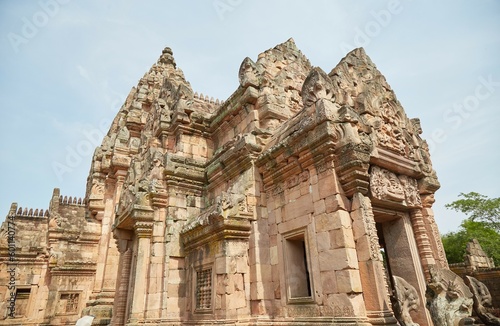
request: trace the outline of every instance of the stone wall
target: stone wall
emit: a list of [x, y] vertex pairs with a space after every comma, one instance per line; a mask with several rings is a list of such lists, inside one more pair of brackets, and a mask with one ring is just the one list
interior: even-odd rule
[[[0, 245], [0, 258], [2, 262], [0, 272], [0, 297], [8, 298], [11, 292], [16, 293], [16, 323], [26, 325], [32, 324], [57, 325], [73, 324], [78, 318], [88, 299], [93, 287], [95, 270], [96, 252], [98, 242], [99, 224], [85, 218], [85, 207], [82, 199], [63, 197], [59, 195], [59, 189], [55, 189], [48, 210], [31, 210], [19, 208], [14, 202], [1, 229], [2, 235], [8, 228], [8, 221], [15, 222], [15, 234], [13, 238], [15, 245], [14, 259], [15, 263], [15, 289], [9, 289], [7, 286], [10, 275], [6, 269], [11, 266], [7, 260], [8, 238], [3, 236]], [[0, 325], [12, 325], [12, 321], [6, 313], [5, 302], [2, 307], [2, 317]]]
[[466, 253], [464, 257], [464, 263], [454, 264], [450, 264], [450, 269], [458, 275], [463, 278], [467, 275], [471, 276], [475, 278], [486, 285], [492, 297], [492, 306], [500, 309], [500, 267], [495, 267], [493, 260], [483, 251], [477, 239], [473, 239], [467, 243], [466, 249]]

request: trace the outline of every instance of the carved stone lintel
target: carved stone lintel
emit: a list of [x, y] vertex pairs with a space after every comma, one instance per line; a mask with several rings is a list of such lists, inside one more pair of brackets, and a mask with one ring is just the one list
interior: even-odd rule
[[492, 298], [490, 293], [486, 285], [475, 278], [471, 276], [465, 276], [465, 282], [473, 294], [473, 298], [474, 302], [473, 307], [475, 312], [481, 320], [485, 325], [491, 325], [500, 326], [500, 318], [493, 315], [490, 311], [492, 307]]
[[374, 197], [380, 200], [385, 200], [399, 202], [403, 202], [405, 197], [404, 190], [396, 174], [384, 169], [382, 169], [376, 166], [373, 166], [370, 181], [370, 189]]
[[222, 192], [222, 194], [215, 199], [215, 203], [206, 209], [200, 214], [191, 218], [189, 222], [183, 227], [183, 233], [202, 226], [208, 225], [215, 219], [220, 217], [223, 221], [230, 218], [243, 217], [248, 217], [252, 215], [249, 211], [249, 208], [246, 203], [246, 199], [245, 195], [232, 193]]
[[422, 203], [418, 189], [418, 184], [416, 180], [405, 175], [398, 175], [390, 171], [374, 165], [371, 170], [370, 183], [370, 189], [373, 197], [379, 200], [393, 202], [409, 207], [421, 207]]
[[418, 323], [413, 322], [410, 311], [417, 311], [420, 306], [420, 300], [417, 292], [415, 288], [404, 279], [398, 276], [393, 276], [394, 286], [395, 284], [395, 290], [396, 304], [394, 304], [394, 310], [396, 317], [402, 326], [419, 326]]

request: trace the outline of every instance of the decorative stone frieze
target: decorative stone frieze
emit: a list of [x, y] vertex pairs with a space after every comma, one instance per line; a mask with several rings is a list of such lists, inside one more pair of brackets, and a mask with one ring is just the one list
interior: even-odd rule
[[387, 170], [373, 165], [371, 169], [370, 186], [370, 190], [373, 197], [378, 200], [389, 203], [396, 203], [408, 207], [420, 207], [422, 205], [418, 188], [417, 181], [414, 179], [405, 175], [399, 175]]

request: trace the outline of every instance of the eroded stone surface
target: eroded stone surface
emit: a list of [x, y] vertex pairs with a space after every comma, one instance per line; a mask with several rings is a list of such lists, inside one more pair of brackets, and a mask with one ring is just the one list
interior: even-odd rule
[[461, 278], [449, 270], [437, 268], [430, 268], [431, 279], [428, 285], [427, 297], [427, 304], [431, 314], [434, 325], [454, 326], [455, 325], [472, 324], [473, 320], [470, 317], [472, 312], [473, 296], [470, 290]]

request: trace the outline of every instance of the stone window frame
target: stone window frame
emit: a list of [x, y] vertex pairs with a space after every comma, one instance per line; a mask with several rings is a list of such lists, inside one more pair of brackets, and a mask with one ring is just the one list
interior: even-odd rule
[[[214, 286], [214, 267], [212, 262], [208, 264], [204, 264], [193, 268], [193, 308], [194, 313], [202, 313], [200, 314], [208, 313], [212, 313], [214, 309], [214, 293], [215, 295]], [[210, 303], [209, 307], [198, 307], [198, 302], [199, 304], [198, 297], [199, 294], [198, 289], [198, 281], [199, 273], [205, 272], [209, 270], [210, 278], [209, 276], [210, 284], [209, 303]]]
[[[311, 257], [307, 226], [295, 230], [286, 232], [281, 236], [282, 240], [282, 250], [284, 262], [285, 285], [285, 291], [287, 300], [287, 304], [311, 304], [315, 303], [314, 292], [314, 285], [313, 285]], [[290, 260], [288, 252], [288, 246], [287, 241], [298, 239], [302, 240], [304, 244], [305, 263], [307, 279], [307, 284], [310, 295], [308, 296], [292, 297], [290, 290], [290, 285], [291, 281], [289, 280]]]
[[20, 295], [22, 296], [27, 294], [27, 298], [26, 311], [21, 315], [17, 309], [16, 310], [14, 314], [15, 318], [27, 318], [28, 316], [30, 306], [31, 302], [32, 287], [28, 285], [29, 286], [16, 286], [15, 291], [16, 300], [21, 299], [23, 298], [18, 298], [19, 294]]
[[79, 307], [80, 307], [82, 291], [59, 291], [58, 296], [58, 305], [62, 298], [62, 297], [66, 295], [70, 296], [71, 295], [77, 295], [77, 303], [75, 309], [72, 311], [68, 311], [67, 308], [68, 303], [66, 301], [65, 311], [63, 312], [57, 312], [57, 306], [56, 309], [56, 315], [60, 316], [63, 315], [75, 315], [79, 313]]

